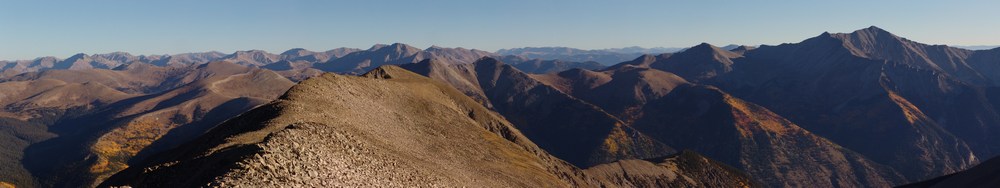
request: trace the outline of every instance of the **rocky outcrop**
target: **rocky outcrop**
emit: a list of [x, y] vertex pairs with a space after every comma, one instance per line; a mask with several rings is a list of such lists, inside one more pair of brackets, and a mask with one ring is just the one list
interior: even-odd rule
[[599, 181], [603, 187], [755, 187], [759, 185], [748, 176], [736, 169], [707, 158], [691, 151], [683, 151], [676, 155], [644, 160], [632, 159], [607, 164], [603, 164], [589, 168], [583, 172]]

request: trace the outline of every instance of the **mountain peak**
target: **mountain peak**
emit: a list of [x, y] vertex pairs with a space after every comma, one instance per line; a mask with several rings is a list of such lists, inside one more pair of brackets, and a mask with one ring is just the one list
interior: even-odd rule
[[819, 35], [815, 37], [809, 39], [818, 38], [833, 38], [833, 34], [827, 31], [824, 32]]
[[606, 68], [601, 70], [603, 71], [612, 70], [616, 70], [627, 67], [631, 66], [640, 67], [648, 67], [652, 64], [659, 60], [665, 59], [671, 56], [673, 54], [667, 53], [658, 55], [644, 54], [630, 61], [622, 62]]
[[738, 55], [731, 52], [710, 44], [708, 43], [701, 43], [701, 44], [694, 46], [683, 51], [677, 53], [677, 55], [686, 54], [702, 54], [716, 56], [721, 55], [725, 57], [730, 58], [734, 57]]
[[367, 50], [369, 51], [373, 51], [378, 50], [387, 46], [389, 45], [383, 44], [376, 44], [374, 45]]
[[88, 55], [84, 53], [78, 53], [74, 55], [66, 59], [76, 59], [88, 57]]
[[[721, 50], [721, 49], [715, 46], [704, 42], [692, 47], [687, 50], [686, 49], [685, 52], [690, 51], [713, 50], [711, 51], [717, 50]], [[682, 51], [681, 53], [683, 53]]]
[[388, 46], [383, 47], [378, 49], [379, 51], [384, 50], [389, 50], [406, 54], [416, 53], [423, 50], [401, 43], [395, 43]]
[[301, 48], [292, 48], [294, 49], [290, 49], [280, 54], [280, 55], [287, 56], [300, 56], [305, 55], [311, 53], [311, 51]]
[[895, 36], [893, 34], [881, 28], [874, 26], [870, 26], [870, 27], [862, 29], [857, 30], [851, 33], [851, 34], [856, 35], [860, 34], [879, 35], [891, 35]]
[[413, 46], [406, 45], [408, 44], [400, 43], [394, 43], [389, 46], [389, 47], [398, 48], [409, 48]]
[[445, 49], [446, 48], [435, 45], [433, 45], [429, 47], [426, 50], [426, 51], [437, 50]]

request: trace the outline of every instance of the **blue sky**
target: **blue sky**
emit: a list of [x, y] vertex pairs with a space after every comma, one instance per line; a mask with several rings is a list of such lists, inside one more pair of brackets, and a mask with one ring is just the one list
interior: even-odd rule
[[735, 44], [776, 44], [797, 42], [824, 32], [848, 32], [874, 25], [910, 39], [931, 44], [976, 45], [1000, 45], [1000, 1], [924, 1], [914, 0], [846, 1], [716, 1], [710, 0], [688, 1], [596, 1], [516, 0], [494, 1], [445, 0], [423, 1], [295, 1], [216, 0], [138, 1], [110, 0], [78, 1], [16, 1], [0, 0], [0, 60], [30, 59], [40, 56], [53, 56], [64, 58], [76, 53], [102, 53], [122, 51], [138, 54], [168, 54], [214, 50], [227, 53], [239, 50], [262, 49], [276, 54], [294, 47], [318, 51], [341, 47], [367, 48], [376, 43], [402, 42], [422, 48], [432, 45], [473, 48], [492, 51], [502, 48], [533, 46], [563, 46], [590, 49], [632, 46], [655, 47], [684, 47], [706, 42], [718, 45]]

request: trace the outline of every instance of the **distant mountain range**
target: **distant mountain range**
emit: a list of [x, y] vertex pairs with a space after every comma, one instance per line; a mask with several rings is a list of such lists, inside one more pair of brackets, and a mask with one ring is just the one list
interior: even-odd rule
[[976, 45], [972, 46], [951, 46], [953, 47], [971, 50], [987, 50], [991, 49], [1000, 48], [1000, 45]]
[[675, 52], [683, 48], [646, 48], [636, 47], [618, 48], [594, 50], [587, 50], [565, 47], [526, 47], [522, 48], [502, 49], [495, 52], [500, 55], [509, 55], [520, 56], [532, 59], [558, 60], [576, 62], [584, 62], [591, 61], [600, 63], [604, 65], [609, 65], [633, 59], [644, 54], [657, 54]]
[[[498, 50], [495, 54], [504, 55], [510, 55], [523, 57], [531, 59], [554, 60], [577, 62], [596, 62], [607, 66], [634, 59], [636, 57], [647, 54], [654, 55], [666, 53], [682, 52], [688, 48], [669, 48], [663, 47], [645, 48], [634, 46], [633, 47], [600, 49], [594, 50], [587, 50], [565, 47], [532, 47], [505, 49]], [[727, 50], [735, 49], [744, 45], [731, 44], [720, 48]]]
[[[42, 57], [31, 60], [0, 61], [0, 77], [7, 77], [23, 73], [51, 70], [113, 69], [117, 67], [138, 62], [164, 67], [178, 67], [218, 61], [225, 61], [241, 65], [259, 67], [277, 71], [281, 74], [308, 73], [307, 75], [317, 75], [321, 71], [358, 74], [365, 72], [381, 65], [411, 63], [426, 59], [438, 58], [451, 63], [470, 63], [482, 57], [491, 57], [502, 58], [513, 64], [527, 63], [520, 67], [527, 71], [539, 73], [566, 70], [573, 68], [583, 68], [594, 69], [603, 67], [603, 65], [589, 61], [577, 61], [531, 58], [522, 56], [502, 55], [474, 49], [454, 48], [446, 48], [434, 46], [423, 50], [404, 44], [397, 43], [389, 45], [376, 45], [366, 50], [350, 48], [341, 48], [320, 52], [314, 52], [299, 48], [288, 50], [279, 54], [274, 54], [260, 50], [238, 51], [231, 54], [216, 52], [190, 53], [171, 55], [141, 55], [137, 56], [123, 52], [90, 55], [84, 54], [77, 54], [65, 59], [61, 59], [54, 57]], [[304, 78], [290, 78], [294, 80], [300, 80]]]
[[[888, 187], [902, 185], [918, 187], [987, 187], [997, 185], [996, 158], [1000, 156], [1000, 96], [1000, 48], [974, 50], [915, 42], [874, 26], [847, 33], [823, 33], [803, 41], [772, 46], [717, 46], [705, 43], [667, 53], [645, 53], [656, 49], [633, 48], [596, 50], [561, 48], [524, 48], [487, 52], [473, 49], [433, 47], [421, 50], [404, 44], [376, 45], [368, 49], [339, 48], [321, 53], [296, 48], [277, 55], [255, 49], [228, 54], [213, 52], [157, 56], [133, 56], [126, 53], [75, 55], [64, 60], [51, 57], [1, 63], [5, 74], [0, 76], [0, 138], [0, 184], [27, 187], [90, 187], [97, 186], [172, 187], [212, 186], [279, 187], [342, 187], [346, 186], [433, 187]], [[609, 65], [597, 61], [625, 57], [628, 52], [635, 56]]]

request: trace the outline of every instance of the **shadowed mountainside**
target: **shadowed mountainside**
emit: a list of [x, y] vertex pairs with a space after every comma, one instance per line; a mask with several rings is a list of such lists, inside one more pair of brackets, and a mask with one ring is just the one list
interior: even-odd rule
[[947, 175], [920, 182], [899, 186], [899, 188], [936, 188], [959, 187], [980, 187], [984, 188], [991, 187], [996, 187], [1000, 186], [1000, 164], [1000, 158], [993, 158], [982, 163], [972, 168], [952, 174]]
[[649, 56], [610, 67], [633, 66], [647, 67], [674, 73], [693, 83], [715, 86], [737, 98], [759, 105], [781, 116], [808, 131], [864, 156], [873, 162], [889, 166], [905, 176], [905, 180], [925, 179], [961, 170], [979, 162], [978, 158], [996, 156], [997, 138], [989, 136], [998, 132], [1000, 116], [995, 105], [998, 96], [994, 85], [998, 61], [997, 50], [972, 51], [939, 45], [927, 45], [911, 41], [875, 27], [871, 27], [848, 33], [825, 33], [798, 43], [754, 48], [738, 48], [728, 51], [706, 44], [702, 44], [678, 53]]
[[859, 154], [813, 134], [778, 115], [760, 106], [741, 100], [710, 86], [699, 86], [685, 85], [676, 87], [670, 94], [645, 105], [643, 111], [645, 115], [636, 120], [634, 127], [660, 141], [672, 146], [704, 153], [709, 157], [734, 166], [745, 171], [768, 187], [862, 187], [866, 186], [879, 187], [888, 187], [905, 181], [902, 175], [890, 168], [871, 161]]
[[556, 89], [535, 80], [526, 74], [493, 58], [484, 58], [472, 64], [458, 64], [452, 65], [441, 63], [433, 59], [414, 64], [403, 65], [403, 68], [451, 85], [485, 106], [495, 110], [508, 119], [529, 138], [550, 153], [577, 166], [586, 167], [623, 159], [641, 159], [658, 157], [673, 153], [674, 149], [653, 140], [638, 132], [598, 107], [561, 92]]
[[[710, 157], [754, 174], [754, 178], [771, 187], [798, 187], [807, 185], [848, 186], [874, 185], [889, 186], [906, 181], [892, 169], [870, 161], [864, 157], [802, 129], [766, 109], [735, 98], [715, 89], [710, 92], [698, 92], [697, 86], [673, 74], [644, 66], [662, 57], [645, 56], [602, 71], [576, 69], [543, 75], [526, 75], [495, 59], [485, 58], [473, 64], [448, 65], [431, 60], [402, 66], [407, 69], [453, 85], [484, 104], [497, 110], [540, 146], [557, 156], [579, 166], [589, 166], [602, 161], [578, 163], [581, 153], [567, 153], [564, 145], [575, 144], [577, 148], [583, 148], [579, 139], [590, 137], [604, 137], [615, 140], [622, 140], [618, 133], [588, 133], [575, 126], [600, 127], [622, 127], [627, 134], [642, 136], [630, 138], [641, 142], [612, 142], [622, 144], [608, 145], [607, 138], [599, 153], [607, 153], [629, 147], [634, 155], [618, 155], [617, 159], [641, 159], [648, 147], [635, 143], [650, 143], [704, 152]], [[578, 116], [596, 111], [615, 121], [602, 121], [593, 115]], [[570, 104], [584, 104], [589, 108], [576, 108]], [[674, 92], [677, 87], [685, 88], [680, 93]], [[749, 133], [737, 135], [737, 130]], [[555, 101], [566, 101], [574, 103], [559, 103]], [[702, 114], [710, 108], [712, 113]]]

